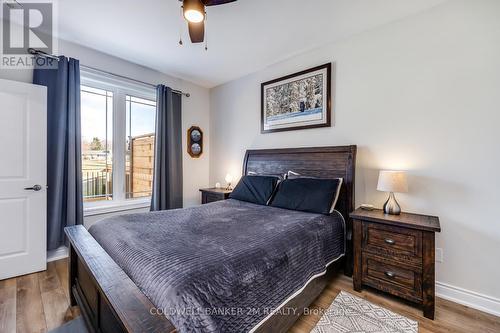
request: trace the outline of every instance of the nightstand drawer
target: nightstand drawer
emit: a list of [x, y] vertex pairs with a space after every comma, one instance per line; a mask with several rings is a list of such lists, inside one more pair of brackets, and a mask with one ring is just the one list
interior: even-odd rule
[[402, 265], [395, 261], [388, 260], [367, 254], [363, 254], [363, 283], [407, 299], [414, 301], [420, 301], [422, 298], [421, 280], [422, 272], [411, 267]]
[[364, 222], [363, 225], [363, 250], [382, 255], [406, 257], [410, 259], [415, 257], [415, 264], [419, 264], [420, 260], [416, 259], [422, 257], [422, 231], [385, 225]]

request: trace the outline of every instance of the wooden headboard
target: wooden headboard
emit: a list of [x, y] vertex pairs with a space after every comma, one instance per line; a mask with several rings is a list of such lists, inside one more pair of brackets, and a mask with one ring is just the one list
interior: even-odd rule
[[346, 264], [344, 268], [345, 275], [352, 275], [352, 222], [348, 214], [354, 210], [355, 196], [354, 186], [355, 174], [356, 153], [357, 149], [356, 145], [346, 146], [318, 147], [252, 150], [246, 151], [243, 167], [243, 175], [247, 175], [250, 171], [259, 174], [284, 174], [291, 170], [305, 176], [309, 176], [321, 178], [343, 178], [343, 183], [336, 206], [336, 208], [343, 216], [346, 222], [347, 247], [346, 252]]

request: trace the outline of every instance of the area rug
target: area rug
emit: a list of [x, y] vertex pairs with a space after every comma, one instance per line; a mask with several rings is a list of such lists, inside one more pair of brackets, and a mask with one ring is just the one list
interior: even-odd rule
[[366, 332], [375, 333], [381, 332], [388, 333], [418, 333], [418, 322], [397, 314], [382, 307], [371, 303], [347, 292], [341, 291], [337, 296], [334, 301], [311, 332], [316, 333], [362, 333]]

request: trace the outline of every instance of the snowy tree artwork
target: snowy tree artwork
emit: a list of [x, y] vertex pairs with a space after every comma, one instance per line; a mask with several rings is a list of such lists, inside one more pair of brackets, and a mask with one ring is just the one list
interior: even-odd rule
[[262, 84], [262, 133], [316, 127], [330, 126], [330, 110], [331, 64], [324, 65], [268, 82]]

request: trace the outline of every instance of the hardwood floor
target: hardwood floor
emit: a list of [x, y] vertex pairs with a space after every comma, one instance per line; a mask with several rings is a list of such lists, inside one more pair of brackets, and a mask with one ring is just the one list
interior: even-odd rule
[[[6, 280], [0, 281], [0, 333], [27, 332], [46, 332], [78, 316], [79, 312], [76, 307], [69, 309], [69, 292], [67, 286], [67, 260], [62, 260], [49, 263], [47, 271], [32, 274]], [[421, 311], [408, 303], [373, 290], [364, 290], [359, 294], [352, 289], [352, 279], [339, 274], [329, 285], [310, 308], [314, 310], [327, 309], [341, 289], [346, 291], [412, 319], [419, 321], [419, 332], [423, 333], [436, 332], [472, 332], [493, 333], [500, 332], [500, 318], [454, 303], [438, 298], [436, 304], [436, 316], [434, 321], [424, 318]], [[321, 311], [310, 311], [317, 312], [307, 316], [302, 316], [290, 331], [292, 333], [305, 333], [310, 331], [319, 319]]]
[[67, 284], [68, 276], [66, 259], [54, 262], [47, 263], [47, 271], [30, 274], [15, 278], [0, 281], [0, 333], [27, 332], [25, 333], [38, 332], [46, 332], [80, 315], [77, 307], [69, 308], [69, 293]]

